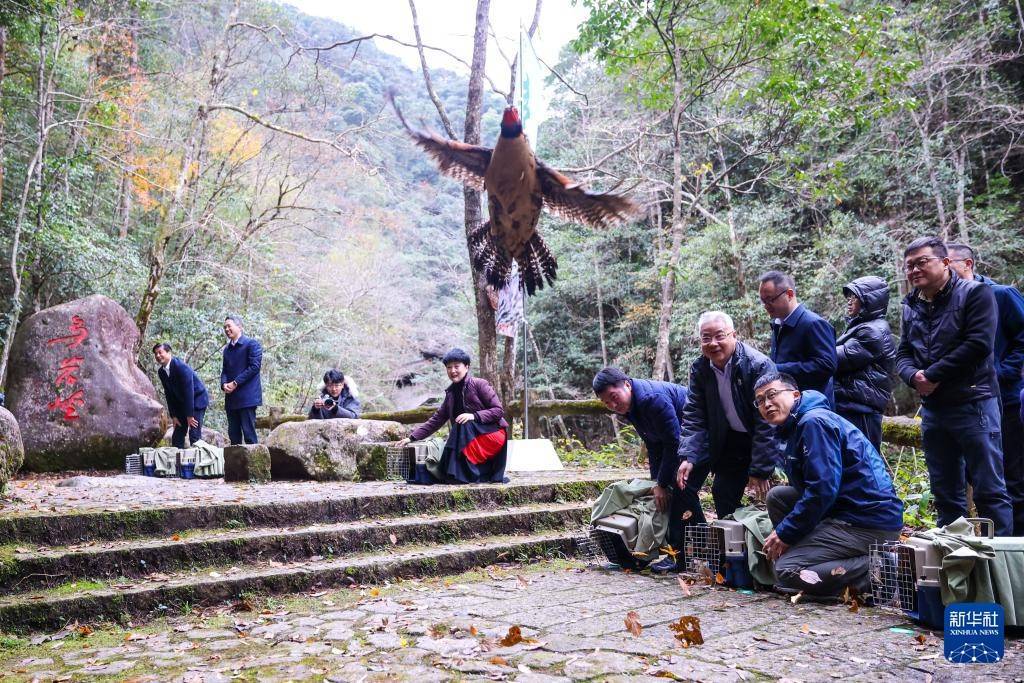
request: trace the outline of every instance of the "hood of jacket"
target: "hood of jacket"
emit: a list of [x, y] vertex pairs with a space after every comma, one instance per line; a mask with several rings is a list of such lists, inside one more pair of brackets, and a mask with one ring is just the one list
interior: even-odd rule
[[861, 301], [862, 307], [860, 313], [850, 320], [850, 324], [882, 318], [886, 315], [888, 307], [890, 295], [888, 284], [884, 279], [876, 276], [864, 276], [848, 283], [843, 288], [843, 294], [847, 296], [854, 295]]
[[800, 419], [807, 413], [812, 410], [819, 408], [823, 408], [827, 410], [831, 410], [830, 404], [824, 394], [815, 390], [807, 390], [801, 392], [800, 399], [794, 406], [790, 415], [784, 423], [778, 427], [779, 434], [785, 438], [792, 433]]

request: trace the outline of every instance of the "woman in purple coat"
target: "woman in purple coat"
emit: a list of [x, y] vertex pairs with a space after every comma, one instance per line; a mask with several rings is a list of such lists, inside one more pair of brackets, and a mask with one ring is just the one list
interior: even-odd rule
[[503, 407], [494, 389], [486, 380], [469, 375], [470, 357], [465, 351], [455, 348], [446, 353], [442, 360], [451, 383], [439, 408], [428, 420], [413, 431], [409, 439], [404, 439], [399, 445], [428, 438], [448, 421], [450, 432], [442, 454], [441, 469], [445, 476], [443, 483], [456, 483], [503, 482], [507, 456], [507, 427]]

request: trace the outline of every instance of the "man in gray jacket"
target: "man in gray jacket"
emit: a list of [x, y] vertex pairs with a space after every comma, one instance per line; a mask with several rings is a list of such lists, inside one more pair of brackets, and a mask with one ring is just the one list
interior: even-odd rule
[[689, 398], [683, 412], [679, 453], [681, 462], [677, 474], [677, 484], [684, 493], [689, 524], [705, 522], [698, 495], [709, 473], [715, 472], [712, 492], [716, 514], [719, 518], [731, 514], [739, 507], [745, 489], [750, 487], [758, 497], [764, 497], [769, 488], [769, 478], [778, 463], [780, 448], [772, 427], [766, 423], [754, 406], [754, 385], [761, 376], [776, 372], [775, 365], [768, 357], [737, 339], [731, 316], [719, 311], [708, 311], [699, 316], [698, 327], [702, 355], [691, 367]]

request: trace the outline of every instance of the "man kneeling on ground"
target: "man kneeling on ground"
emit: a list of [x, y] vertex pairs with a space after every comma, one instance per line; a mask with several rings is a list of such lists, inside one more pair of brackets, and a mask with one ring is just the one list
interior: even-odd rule
[[780, 590], [818, 596], [839, 596], [848, 585], [862, 595], [869, 593], [868, 551], [872, 544], [897, 540], [903, 525], [903, 505], [897, 496], [880, 454], [857, 428], [831, 410], [823, 394], [812, 390], [800, 392], [792, 376], [777, 373], [762, 376], [755, 384], [755, 404], [766, 421], [776, 427], [778, 436], [785, 442], [785, 469], [790, 485], [771, 488], [767, 497], [767, 507], [774, 529], [764, 544], [765, 555], [774, 562]]

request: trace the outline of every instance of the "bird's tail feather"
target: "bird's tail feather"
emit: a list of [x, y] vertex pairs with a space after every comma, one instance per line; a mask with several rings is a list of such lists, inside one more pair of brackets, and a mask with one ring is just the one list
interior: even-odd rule
[[545, 281], [549, 286], [553, 286], [557, 271], [557, 261], [539, 234], [535, 233], [527, 243], [523, 252], [517, 259], [519, 264], [521, 273], [529, 295], [533, 295], [538, 290], [544, 288]]
[[470, 255], [474, 267], [484, 274], [488, 283], [497, 289], [505, 286], [511, 274], [512, 262], [493, 241], [490, 234], [490, 221], [486, 221], [470, 233], [469, 238]]

